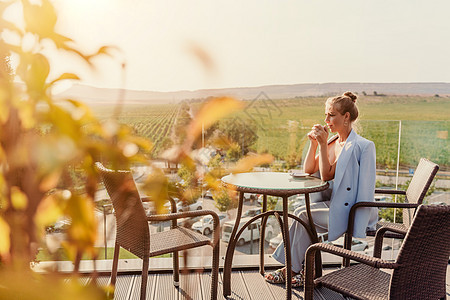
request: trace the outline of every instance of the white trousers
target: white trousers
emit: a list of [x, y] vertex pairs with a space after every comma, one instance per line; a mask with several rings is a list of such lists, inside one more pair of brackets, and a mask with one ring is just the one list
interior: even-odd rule
[[[294, 220], [289, 229], [290, 246], [292, 267], [292, 272], [298, 273], [302, 270], [305, 257], [306, 250], [312, 243], [308, 233], [301, 223]], [[324, 201], [322, 202], [311, 203], [311, 214], [318, 234], [319, 233], [324, 233], [328, 231], [329, 208], [330, 201]], [[281, 242], [272, 255], [274, 259], [283, 264], [285, 264], [284, 242]], [[306, 206], [301, 206], [294, 211], [294, 215], [298, 216], [300, 219], [308, 224], [308, 218], [306, 210]]]

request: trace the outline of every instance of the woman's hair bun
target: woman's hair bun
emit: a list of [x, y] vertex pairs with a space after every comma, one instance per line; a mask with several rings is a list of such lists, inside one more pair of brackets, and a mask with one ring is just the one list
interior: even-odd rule
[[343, 96], [349, 97], [355, 104], [356, 102], [357, 96], [351, 92], [350, 91], [346, 91], [348, 92], [343, 93]]

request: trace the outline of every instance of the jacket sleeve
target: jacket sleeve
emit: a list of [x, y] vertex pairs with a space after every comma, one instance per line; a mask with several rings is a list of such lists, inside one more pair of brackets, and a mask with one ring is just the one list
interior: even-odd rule
[[[366, 145], [361, 154], [360, 161], [360, 166], [358, 182], [358, 189], [356, 202], [370, 202], [374, 201], [376, 174], [376, 152], [374, 143], [370, 140]], [[366, 235], [366, 228], [371, 226], [377, 221], [378, 211], [376, 208], [359, 208], [356, 213], [355, 218], [355, 224], [359, 224], [354, 229], [354, 237], [364, 238]]]

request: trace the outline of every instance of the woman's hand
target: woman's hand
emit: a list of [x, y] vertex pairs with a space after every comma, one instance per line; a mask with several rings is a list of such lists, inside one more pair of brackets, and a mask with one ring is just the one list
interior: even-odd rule
[[315, 135], [314, 130], [311, 130], [307, 135], [311, 143], [311, 146], [316, 147], [317, 147], [318, 143]]
[[328, 135], [329, 135], [329, 131], [327, 126], [323, 126], [319, 124], [317, 124], [313, 126], [313, 131], [312, 129], [313, 134], [312, 134], [315, 138], [317, 140], [318, 144], [322, 146], [327, 145]]

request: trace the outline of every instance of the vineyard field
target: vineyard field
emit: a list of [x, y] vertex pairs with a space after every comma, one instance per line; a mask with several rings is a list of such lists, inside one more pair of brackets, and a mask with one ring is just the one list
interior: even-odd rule
[[[439, 164], [442, 170], [450, 170], [449, 157], [450, 142], [448, 135], [450, 128], [450, 97], [391, 96], [361, 96], [358, 100], [360, 116], [356, 129], [358, 133], [374, 142], [376, 146], [378, 168], [396, 168], [399, 133], [399, 127], [401, 122], [400, 163], [403, 168], [415, 167], [420, 157], [426, 157]], [[228, 118], [237, 121], [245, 119], [255, 123], [258, 139], [252, 148], [257, 152], [268, 152], [274, 155], [277, 159], [284, 160], [289, 156], [304, 157], [308, 142], [306, 136], [312, 125], [317, 123], [324, 124], [324, 103], [327, 97], [304, 97], [300, 98], [272, 100], [268, 98], [246, 101], [247, 107], [243, 110]], [[124, 106], [119, 118], [120, 122], [127, 124], [135, 129], [136, 133], [151, 140], [154, 145], [154, 153], [157, 154], [168, 145], [173, 137], [173, 129], [176, 123], [181, 104], [168, 104], [166, 105], [136, 105]], [[103, 118], [113, 110], [103, 109], [97, 107], [95, 111]], [[194, 111], [198, 106], [192, 105]]]

